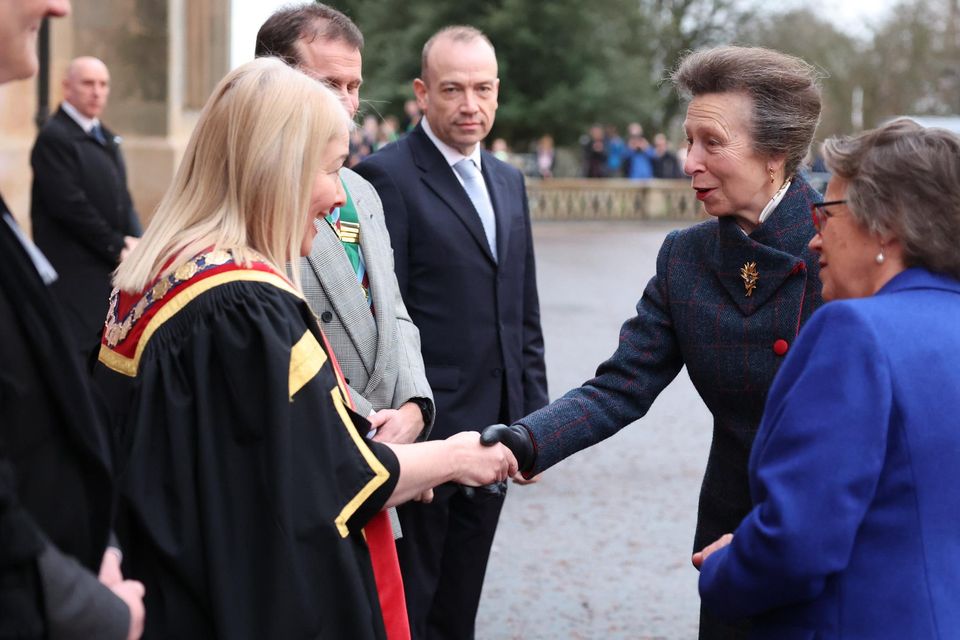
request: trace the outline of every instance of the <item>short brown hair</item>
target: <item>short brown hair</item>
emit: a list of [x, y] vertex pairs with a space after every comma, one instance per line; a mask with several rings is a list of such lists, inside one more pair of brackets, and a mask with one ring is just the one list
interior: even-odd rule
[[492, 43], [486, 35], [481, 31], [471, 26], [461, 25], [453, 25], [445, 27], [437, 32], [427, 40], [422, 50], [420, 79], [424, 82], [428, 82], [428, 61], [429, 53], [436, 41], [445, 38], [449, 39], [455, 42], [469, 42], [480, 39], [487, 43], [495, 54], [495, 49]]
[[739, 92], [749, 97], [753, 105], [752, 122], [753, 148], [760, 154], [766, 157], [785, 155], [785, 177], [793, 177], [809, 150], [821, 114], [820, 73], [812, 66], [799, 58], [766, 48], [756, 47], [723, 46], [715, 48], [700, 50], [687, 55], [672, 74], [672, 80], [677, 89], [685, 98], [714, 93]]
[[873, 233], [892, 232], [902, 244], [906, 267], [919, 266], [960, 279], [960, 137], [948, 131], [935, 128], [925, 128], [906, 117], [853, 137], [833, 137], [823, 143], [823, 156], [828, 170], [848, 182], [846, 198], [851, 215]]
[[309, 3], [281, 8], [267, 19], [258, 31], [255, 49], [255, 57], [273, 56], [278, 57], [291, 66], [298, 66], [302, 62], [297, 44], [302, 40], [341, 40], [359, 50], [363, 49], [364, 40], [361, 32], [351, 19], [341, 12], [321, 3], [311, 2]]

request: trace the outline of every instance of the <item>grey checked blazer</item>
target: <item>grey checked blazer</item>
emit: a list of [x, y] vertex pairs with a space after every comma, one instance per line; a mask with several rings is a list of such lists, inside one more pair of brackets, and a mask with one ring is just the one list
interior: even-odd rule
[[[339, 239], [329, 224], [322, 220], [316, 221], [317, 234], [309, 256], [300, 260], [300, 275], [305, 298], [317, 317], [343, 372], [358, 412], [365, 416], [372, 410], [398, 407], [411, 398], [424, 398], [433, 403], [433, 395], [426, 378], [421, 353], [419, 331], [411, 320], [400, 294], [394, 270], [393, 254], [380, 199], [371, 185], [352, 170], [344, 168], [339, 174], [357, 209], [360, 226], [360, 243], [367, 269], [375, 314], [371, 313], [361, 287]], [[427, 424], [422, 438], [427, 436], [432, 424]]]

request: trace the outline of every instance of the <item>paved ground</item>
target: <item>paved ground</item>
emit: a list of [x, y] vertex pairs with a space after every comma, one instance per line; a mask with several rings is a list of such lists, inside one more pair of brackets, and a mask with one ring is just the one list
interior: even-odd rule
[[[698, 493], [710, 440], [711, 418], [683, 371], [658, 399], [647, 416], [610, 439], [555, 466], [536, 485], [511, 487], [494, 546], [477, 623], [478, 640], [695, 638], [699, 603], [696, 588], [697, 573], [689, 563]], [[535, 227], [539, 287], [551, 399], [591, 377], [597, 365], [614, 351], [621, 322], [634, 312], [635, 305], [654, 270], [657, 251], [666, 233], [677, 225], [646, 222], [538, 222]]]

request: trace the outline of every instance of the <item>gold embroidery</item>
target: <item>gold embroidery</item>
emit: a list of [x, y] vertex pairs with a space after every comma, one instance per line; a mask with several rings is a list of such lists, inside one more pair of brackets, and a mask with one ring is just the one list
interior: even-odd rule
[[260, 282], [272, 285], [302, 299], [302, 295], [291, 286], [288, 281], [275, 273], [253, 270], [239, 270], [221, 273], [205, 279], [180, 291], [169, 301], [149, 320], [138, 342], [134, 356], [129, 358], [112, 350], [106, 345], [101, 345], [99, 360], [107, 367], [119, 373], [132, 377], [136, 375], [142, 354], [154, 332], [194, 299], [203, 293], [220, 285], [235, 281], [245, 281]]
[[327, 356], [313, 334], [308, 329], [298, 342], [292, 347], [289, 368], [289, 396], [291, 400], [296, 393], [319, 372], [327, 360]]
[[140, 299], [121, 321], [117, 319], [119, 299], [119, 291], [115, 290], [111, 295], [104, 335], [108, 346], [112, 348], [124, 340], [132, 328], [144, 313], [150, 305], [160, 300], [172, 289], [183, 281], [203, 270], [224, 264], [233, 260], [232, 256], [228, 251], [218, 250], [197, 257], [181, 266], [172, 274], [160, 279]]
[[756, 286], [759, 279], [759, 274], [756, 266], [756, 262], [749, 262], [744, 264], [740, 271], [740, 275], [744, 282], [745, 292], [745, 297], [750, 297], [752, 294]]

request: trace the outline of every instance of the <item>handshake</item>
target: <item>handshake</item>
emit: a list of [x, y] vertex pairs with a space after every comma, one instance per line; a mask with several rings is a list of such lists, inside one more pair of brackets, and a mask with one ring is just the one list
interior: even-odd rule
[[529, 471], [533, 466], [535, 459], [533, 443], [529, 434], [523, 426], [516, 424], [512, 425], [496, 424], [487, 427], [481, 432], [480, 443], [485, 446], [493, 446], [499, 442], [511, 451], [517, 462], [518, 469], [521, 473]]
[[[513, 477], [517, 482], [525, 483], [522, 478], [518, 479], [517, 472], [528, 472], [534, 464], [534, 450], [532, 440], [523, 426], [498, 424], [487, 427], [479, 434], [473, 431], [460, 432], [441, 441], [408, 445], [425, 452], [429, 446], [438, 448], [431, 456], [429, 465], [434, 472], [439, 472], [441, 477], [431, 477], [428, 481], [431, 486], [450, 481], [469, 487], [478, 487], [487, 492], [500, 493], [506, 478]], [[405, 465], [401, 459], [401, 469]]]

